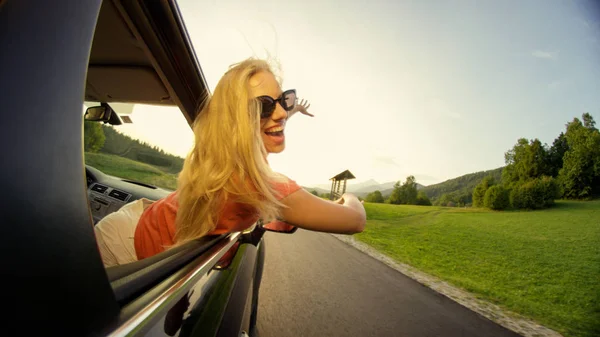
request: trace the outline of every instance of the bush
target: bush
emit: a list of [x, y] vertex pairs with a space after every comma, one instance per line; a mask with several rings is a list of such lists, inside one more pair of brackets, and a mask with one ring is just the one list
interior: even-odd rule
[[510, 193], [510, 203], [513, 208], [522, 209], [542, 209], [554, 205], [554, 200], [559, 196], [560, 192], [559, 187], [554, 178], [543, 176], [515, 186]]
[[503, 186], [495, 185], [488, 188], [485, 194], [484, 199], [484, 207], [494, 210], [503, 210], [509, 207], [510, 202], [509, 199], [508, 191], [503, 188]]
[[366, 196], [365, 200], [366, 202], [377, 203], [383, 203], [384, 201], [384, 199], [380, 191], [376, 190], [376, 191], [370, 193]]

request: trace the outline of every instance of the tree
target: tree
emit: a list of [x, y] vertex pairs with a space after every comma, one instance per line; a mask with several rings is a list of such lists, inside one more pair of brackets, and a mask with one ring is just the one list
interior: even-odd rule
[[483, 179], [475, 188], [473, 192], [473, 198], [472, 196], [473, 206], [476, 207], [483, 207], [485, 206], [484, 202], [484, 198], [487, 191], [489, 187], [495, 185], [495, 182], [493, 177], [489, 176]]
[[522, 137], [512, 149], [505, 153], [505, 160], [506, 166], [503, 171], [502, 176], [503, 183], [509, 185], [530, 180], [539, 177], [548, 173], [548, 156], [546, 146], [541, 143], [537, 138], [530, 141]]
[[418, 191], [416, 202], [416, 205], [431, 206], [432, 204], [430, 200], [427, 196], [423, 191]]
[[101, 124], [97, 122], [88, 121], [84, 121], [84, 151], [89, 152], [98, 152], [104, 145], [106, 137], [105, 136]]
[[565, 135], [562, 131], [559, 136], [555, 139], [547, 154], [547, 162], [548, 172], [550, 176], [554, 177], [558, 176], [559, 172], [563, 165], [563, 159], [564, 155], [569, 149], [567, 140]]
[[510, 204], [508, 191], [503, 188], [503, 187], [499, 185], [495, 185], [488, 188], [485, 194], [484, 199], [484, 207], [494, 210], [503, 210], [507, 208]]
[[403, 187], [403, 198], [405, 199], [406, 203], [412, 205], [416, 204], [418, 192], [417, 194], [417, 185], [415, 177], [411, 175], [406, 180], [402, 187]]
[[379, 190], [377, 190], [375, 191], [370, 193], [366, 196], [365, 200], [366, 202], [377, 203], [383, 203], [384, 201], [384, 200], [383, 196]]
[[564, 155], [563, 160], [563, 166], [559, 173], [559, 179], [562, 185], [564, 193], [564, 197], [571, 199], [584, 199], [589, 198], [600, 193], [600, 132], [595, 127], [595, 122], [590, 114], [585, 113], [582, 117], [584, 121], [583, 124], [577, 117], [571, 122], [567, 124], [567, 130], [565, 135], [568, 145], [568, 149]]
[[318, 197], [319, 197], [319, 193], [315, 190], [312, 190], [311, 193], [312, 194]]
[[392, 204], [409, 204], [413, 205], [416, 204], [417, 198], [417, 185], [416, 180], [414, 176], [408, 176], [405, 181], [401, 186], [399, 181], [394, 185], [394, 189], [388, 201]]
[[584, 127], [585, 127], [591, 130], [597, 130], [595, 127], [596, 122], [594, 121], [592, 115], [586, 112], [582, 116]]
[[401, 185], [400, 181], [399, 181], [394, 184], [394, 188], [390, 196], [387, 200], [388, 203], [393, 204], [401, 204], [401, 193], [400, 188], [401, 190]]

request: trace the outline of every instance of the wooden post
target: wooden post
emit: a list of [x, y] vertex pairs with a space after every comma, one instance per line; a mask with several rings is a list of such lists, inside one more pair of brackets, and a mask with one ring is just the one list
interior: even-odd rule
[[330, 200], [334, 200], [334, 193], [333, 195], [335, 183], [335, 178], [332, 182], [331, 190], [330, 195]]
[[334, 179], [334, 189], [333, 191], [334, 201], [337, 197], [337, 180]]
[[344, 178], [343, 192], [342, 193], [343, 195], [346, 191], [347, 183], [347, 178]]

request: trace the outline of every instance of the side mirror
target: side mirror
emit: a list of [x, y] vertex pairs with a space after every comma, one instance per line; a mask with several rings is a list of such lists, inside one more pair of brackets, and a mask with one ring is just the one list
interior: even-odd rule
[[277, 220], [271, 222], [266, 224], [262, 224], [262, 228], [266, 229], [265, 230], [274, 232], [290, 234], [294, 233], [297, 229], [298, 228], [294, 226], [287, 223], [283, 221]]
[[112, 125], [118, 125], [122, 124], [121, 120], [111, 107], [107, 103], [102, 103], [100, 106], [96, 106], [87, 108], [84, 116], [84, 120], [89, 121], [97, 121], [111, 124]]

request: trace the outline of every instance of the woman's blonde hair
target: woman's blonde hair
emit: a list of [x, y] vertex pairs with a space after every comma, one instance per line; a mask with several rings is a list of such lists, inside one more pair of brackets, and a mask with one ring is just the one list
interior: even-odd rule
[[177, 194], [178, 206], [176, 221], [175, 246], [205, 235], [215, 229], [221, 209], [227, 199], [252, 206], [261, 218], [268, 220], [275, 218], [281, 205], [277, 200], [272, 183], [282, 179], [270, 169], [266, 159], [267, 153], [261, 136], [260, 121], [260, 106], [250, 93], [250, 78], [259, 72], [266, 71], [272, 73], [267, 62], [255, 59], [248, 59], [232, 66], [219, 81], [212, 96], [201, 110], [193, 125], [195, 140], [193, 150], [188, 154], [179, 177]]

